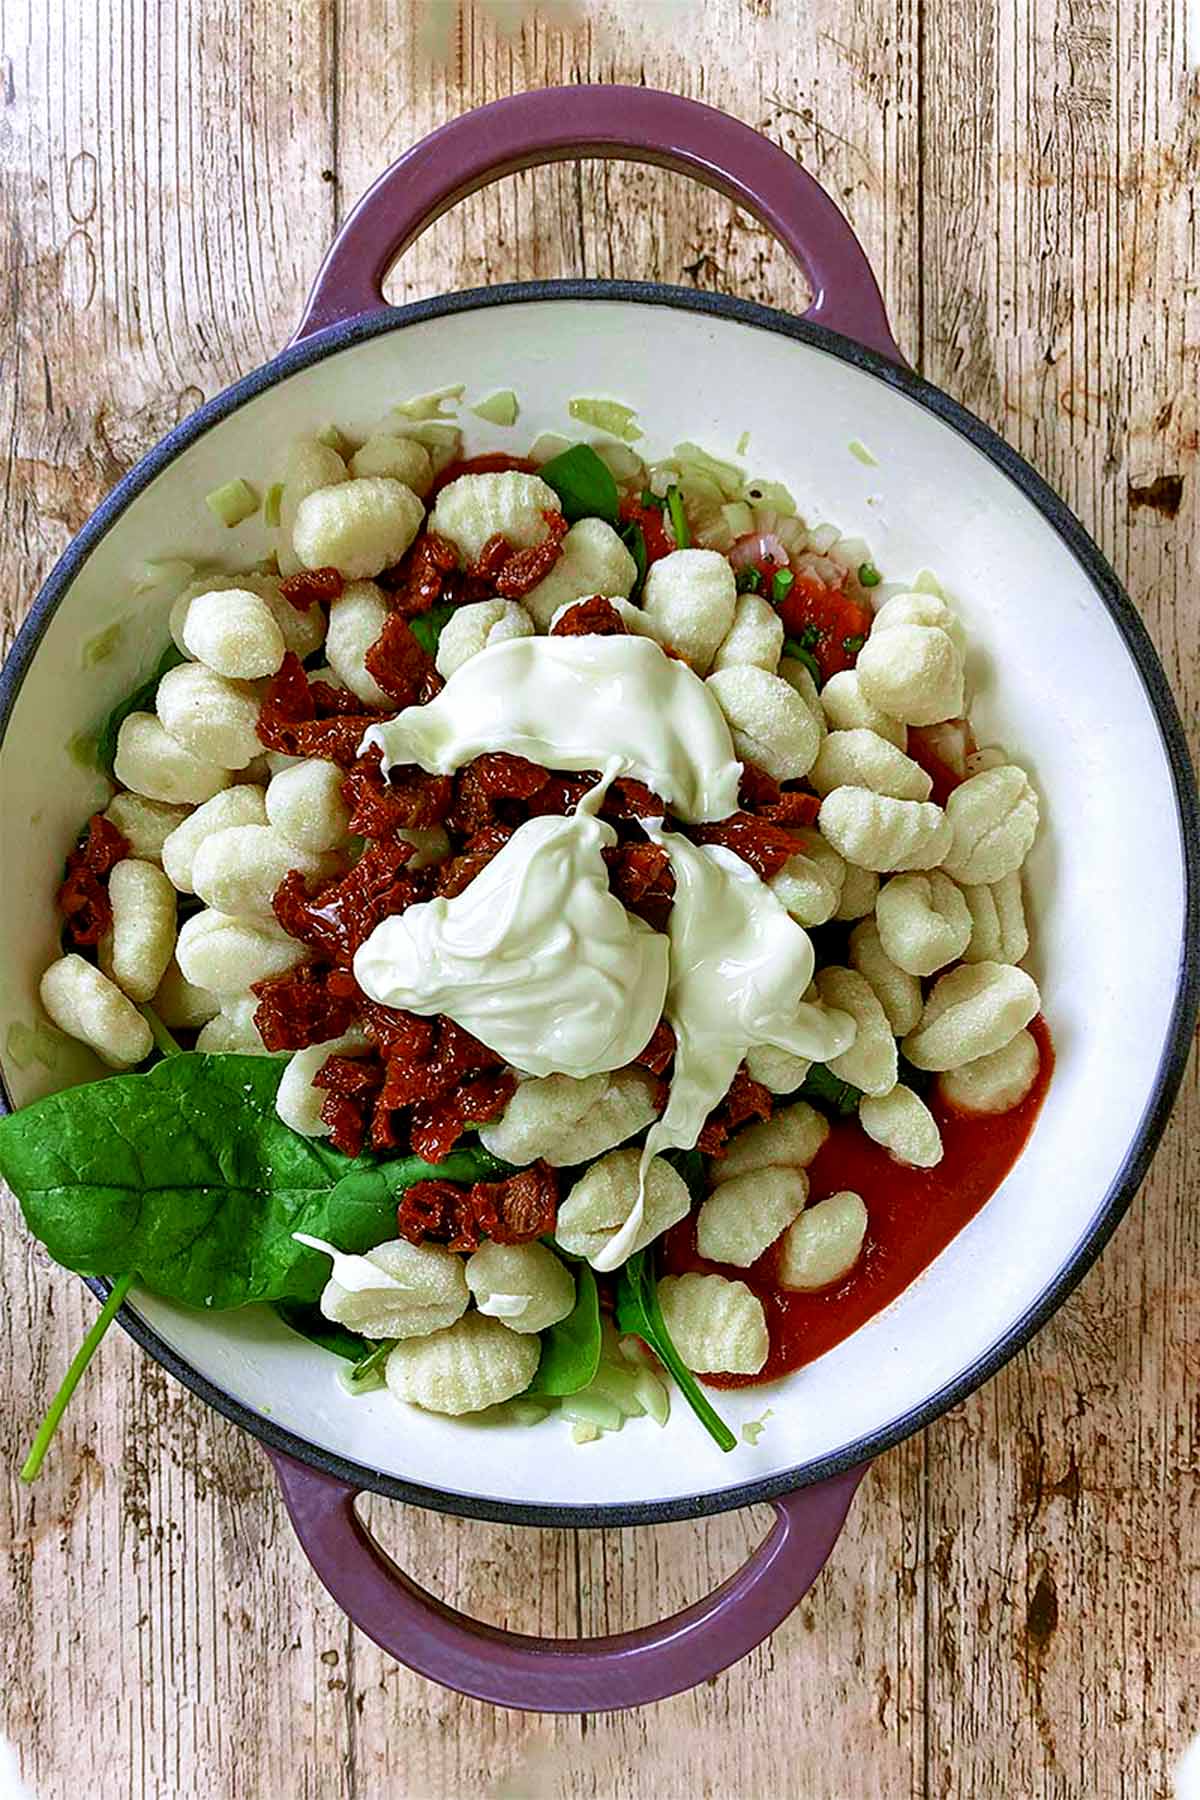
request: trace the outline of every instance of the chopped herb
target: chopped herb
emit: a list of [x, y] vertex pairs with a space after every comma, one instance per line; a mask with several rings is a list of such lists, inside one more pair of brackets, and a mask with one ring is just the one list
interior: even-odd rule
[[495, 393], [481, 401], [470, 409], [474, 415], [488, 422], [501, 427], [510, 427], [515, 424], [519, 415], [519, 406], [515, 393], [511, 390], [504, 390]]
[[150, 1003], [142, 1003], [139, 1008], [150, 1027], [155, 1044], [162, 1056], [174, 1056], [182, 1053], [182, 1047]]
[[861, 634], [846, 635], [842, 640], [842, 648], [846, 655], [857, 655], [866, 642], [865, 636]]
[[39, 1472], [47, 1450], [76, 1387], [126, 1297], [135, 1277], [132, 1271], [115, 1280], [101, 1311], [76, 1353], [42, 1421], [27, 1457], [20, 1470], [20, 1480], [31, 1483]]
[[673, 1376], [683, 1396], [720, 1448], [727, 1452], [736, 1448], [737, 1439], [707, 1399], [692, 1373], [685, 1366], [669, 1335], [659, 1305], [652, 1253], [644, 1250], [631, 1256], [619, 1271], [616, 1301], [616, 1321], [620, 1332], [635, 1335], [645, 1342]]
[[692, 544], [680, 488], [674, 484], [668, 489], [666, 499], [675, 542], [677, 548], [687, 548]]
[[650, 488], [644, 488], [640, 495], [640, 503], [643, 508], [663, 511], [666, 505], [665, 496], [656, 495]]
[[761, 592], [763, 584], [763, 578], [760, 570], [754, 565], [747, 565], [737, 571], [735, 583], [736, 592], [740, 594]]
[[373, 1347], [342, 1376], [342, 1384], [350, 1394], [363, 1394], [385, 1385], [384, 1366], [397, 1340], [385, 1339]]
[[283, 490], [283, 483], [274, 483], [267, 489], [263, 505], [263, 513], [264, 523], [271, 528], [279, 527], [281, 520], [281, 506]]
[[205, 497], [205, 503], [218, 520], [228, 528], [233, 528], [255, 513], [259, 506], [258, 497], [248, 483], [239, 477], [209, 492]]
[[794, 583], [795, 577], [792, 571], [787, 568], [781, 568], [774, 573], [772, 581], [771, 599], [776, 606], [783, 603]]
[[869, 562], [863, 562], [859, 567], [857, 573], [860, 584], [868, 588], [878, 586], [883, 578], [877, 568]]
[[572, 418], [597, 429], [605, 431], [627, 443], [632, 443], [645, 435], [637, 420], [637, 415], [634, 409], [615, 401], [596, 398], [576, 397], [568, 402], [568, 412]]
[[[786, 638], [783, 647], [783, 656], [799, 662], [807, 669], [819, 689], [824, 678], [807, 640], [814, 628], [810, 626], [805, 628], [800, 639]], [[820, 640], [818, 634], [814, 641]]]
[[540, 476], [559, 496], [566, 520], [572, 524], [586, 517], [599, 517], [615, 527], [619, 521], [619, 496], [616, 482], [610, 470], [591, 447], [583, 443], [575, 445], [543, 464], [539, 471]]
[[813, 1064], [799, 1090], [799, 1097], [843, 1117], [849, 1116], [855, 1112], [862, 1097], [862, 1090], [836, 1077], [822, 1064]]
[[433, 607], [425, 613], [411, 618], [409, 622], [412, 634], [424, 650], [431, 656], [435, 656], [442, 628], [456, 608], [451, 604], [442, 604]]

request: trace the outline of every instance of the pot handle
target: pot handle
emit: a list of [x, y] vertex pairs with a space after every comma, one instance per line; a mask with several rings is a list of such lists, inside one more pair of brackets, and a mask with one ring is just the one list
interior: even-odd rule
[[684, 1691], [720, 1673], [749, 1653], [781, 1624], [816, 1580], [839, 1535], [865, 1466], [773, 1500], [777, 1524], [743, 1567], [708, 1596], [663, 1621], [615, 1635], [591, 1639], [547, 1639], [510, 1632], [468, 1617], [427, 1592], [390, 1560], [359, 1519], [352, 1485], [268, 1448], [299, 1543], [325, 1587], [352, 1622], [398, 1662], [451, 1690], [507, 1708], [541, 1712], [582, 1712], [639, 1706]]
[[293, 342], [334, 324], [384, 308], [382, 284], [392, 263], [432, 222], [461, 199], [498, 178], [546, 162], [585, 158], [623, 158], [657, 164], [697, 178], [750, 211], [771, 230], [803, 268], [816, 297], [804, 319], [833, 330], [902, 364], [871, 267], [848, 222], [824, 189], [784, 151], [737, 119], [684, 96], [638, 87], [596, 84], [533, 90], [504, 98], [455, 118], [410, 148], [378, 178], [343, 224], [319, 271]]

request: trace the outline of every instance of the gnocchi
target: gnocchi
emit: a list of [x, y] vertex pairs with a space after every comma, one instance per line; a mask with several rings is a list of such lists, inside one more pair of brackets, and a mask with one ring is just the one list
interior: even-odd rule
[[1039, 1010], [1040, 1000], [1036, 984], [1026, 972], [1010, 965], [986, 961], [963, 965], [940, 977], [927, 998], [918, 1026], [904, 1039], [904, 1053], [915, 1067], [937, 1071], [952, 1070], [1001, 1049], [1026, 1026]]
[[380, 637], [388, 616], [388, 609], [381, 591], [372, 580], [356, 580], [347, 583], [342, 592], [331, 604], [324, 650], [337, 684], [346, 687], [369, 707], [392, 710], [392, 703], [366, 667], [366, 654]]
[[134, 1067], [150, 1054], [154, 1040], [148, 1023], [127, 996], [102, 971], [73, 952], [52, 963], [41, 978], [39, 992], [42, 1006], [54, 1025], [69, 1036], [85, 1043], [109, 1066], [120, 1071]]
[[254, 1022], [259, 1002], [255, 995], [247, 992], [224, 996], [219, 1011], [202, 1026], [197, 1036], [195, 1049], [208, 1053], [234, 1053], [260, 1055], [269, 1055]]
[[232, 826], [248, 824], [266, 825], [267, 816], [264, 792], [258, 785], [241, 784], [225, 789], [184, 817], [176, 828], [164, 841], [162, 848], [162, 866], [175, 889], [184, 894], [193, 894], [193, 865], [200, 846], [215, 833]]
[[853, 929], [849, 940], [851, 966], [866, 979], [884, 1011], [891, 1031], [898, 1037], [905, 1036], [916, 1027], [922, 1011], [923, 999], [919, 980], [891, 960], [882, 944], [877, 919], [867, 917]]
[[188, 981], [179, 967], [177, 959], [173, 957], [165, 970], [153, 998], [153, 1008], [163, 1024], [171, 1030], [196, 1030], [220, 1013], [220, 1000], [215, 994]]
[[1020, 869], [1037, 833], [1040, 806], [1027, 774], [1016, 765], [1006, 764], [977, 773], [956, 787], [947, 800], [946, 815], [953, 837], [943, 861], [947, 873], [964, 885], [994, 884]]
[[242, 993], [257, 982], [283, 974], [309, 959], [308, 951], [273, 922], [260, 918], [232, 916], [223, 912], [207, 908], [186, 919], [180, 927], [174, 952], [184, 978], [196, 987], [220, 997]]
[[542, 1243], [511, 1245], [485, 1243], [468, 1258], [465, 1269], [467, 1283], [479, 1313], [499, 1319], [509, 1330], [522, 1334], [537, 1333], [566, 1318], [575, 1305], [575, 1280], [567, 1266]]
[[131, 857], [116, 864], [109, 876], [109, 899], [112, 912], [111, 931], [100, 945], [100, 962], [104, 973], [134, 1002], [150, 1001], [157, 989], [176, 947], [176, 894], [169, 879], [157, 865]]
[[300, 850], [269, 825], [248, 824], [223, 828], [206, 837], [194, 856], [192, 873], [195, 892], [209, 906], [223, 913], [272, 919], [272, 897], [289, 872], [296, 869], [310, 882], [328, 879], [340, 870], [337, 856]]
[[530, 548], [542, 542], [549, 532], [546, 515], [562, 513], [559, 495], [539, 476], [515, 471], [464, 474], [440, 490], [429, 518], [430, 530], [455, 545], [465, 566], [474, 562], [490, 538], [500, 535], [515, 549]]
[[519, 602], [495, 599], [466, 605], [457, 609], [446, 622], [439, 636], [436, 658], [437, 671], [446, 679], [473, 656], [492, 644], [533, 635], [535, 626], [529, 614]]
[[965, 961], [974, 962], [986, 960], [1007, 963], [1020, 963], [1029, 949], [1029, 936], [1025, 916], [1020, 873], [1015, 870], [995, 883], [964, 887], [962, 891], [971, 916], [971, 937], [963, 955]]
[[792, 832], [800, 847], [767, 884], [788, 913], [803, 927], [817, 927], [837, 915], [849, 867], [829, 842], [817, 830], [805, 827]]
[[908, 725], [929, 725], [961, 715], [964, 697], [963, 661], [952, 638], [941, 626], [900, 622], [881, 632], [877, 622], [858, 656], [857, 668], [862, 694], [877, 708]]
[[[642, 611], [655, 640], [680, 654], [700, 675], [706, 674], [734, 623], [737, 599], [735, 576], [727, 560], [715, 551], [689, 548], [674, 550], [652, 564], [643, 587]], [[727, 685], [734, 670], [723, 671]], [[731, 694], [738, 690], [735, 676]]]
[[827, 1287], [849, 1274], [860, 1257], [868, 1225], [867, 1209], [861, 1195], [844, 1189], [820, 1201], [806, 1209], [784, 1235], [779, 1262], [779, 1284], [784, 1290], [811, 1291]]
[[822, 732], [804, 701], [786, 681], [751, 664], [723, 668], [708, 677], [707, 683], [729, 725], [736, 755], [757, 765], [779, 782], [806, 776], [818, 756]]
[[260, 696], [249, 683], [231, 681], [198, 663], [184, 663], [168, 671], [160, 680], [156, 701], [158, 718], [165, 731], [194, 758], [229, 771], [244, 769], [263, 749], [257, 734]]
[[401, 483], [423, 500], [427, 495], [435, 477], [429, 451], [416, 440], [381, 430], [372, 434], [350, 457], [348, 466], [351, 477], [385, 477]]
[[290, 446], [283, 465], [278, 528], [274, 532], [274, 545], [278, 568], [283, 578], [297, 573], [303, 566], [293, 546], [293, 537], [299, 506], [308, 495], [347, 481], [347, 471], [344, 461], [333, 448], [320, 443], [316, 438], [300, 438]]
[[[640, 1152], [636, 1149], [616, 1149], [596, 1159], [572, 1187], [559, 1208], [555, 1240], [567, 1253], [583, 1257], [594, 1264], [632, 1215], [638, 1196]], [[690, 1192], [679, 1174], [663, 1157], [652, 1157], [646, 1173], [642, 1222], [628, 1251], [629, 1256], [642, 1249], [687, 1215], [690, 1208]]]
[[395, 1398], [433, 1412], [455, 1416], [480, 1411], [523, 1393], [535, 1375], [541, 1349], [536, 1335], [512, 1332], [499, 1320], [471, 1310], [447, 1328], [428, 1336], [405, 1338], [398, 1342], [387, 1359], [385, 1374], [388, 1389]]
[[880, 887], [879, 877], [874, 871], [863, 869], [854, 864], [843, 863], [845, 872], [839, 901], [833, 917], [840, 922], [851, 922], [866, 918], [874, 912]]
[[774, 1113], [771, 1118], [743, 1129], [733, 1137], [724, 1156], [711, 1165], [710, 1181], [718, 1186], [742, 1176], [777, 1167], [803, 1170], [812, 1162], [829, 1134], [829, 1125], [824, 1116], [806, 1102], [799, 1101]]
[[347, 839], [349, 824], [349, 810], [341, 794], [343, 774], [337, 765], [320, 759], [308, 759], [273, 776], [265, 791], [265, 821], [287, 842], [300, 850], [315, 854], [331, 851]]
[[480, 1127], [480, 1139], [486, 1149], [506, 1161], [520, 1165], [540, 1159], [555, 1167], [590, 1161], [621, 1144], [649, 1125], [656, 1115], [654, 1082], [646, 1071], [630, 1068], [581, 1078], [558, 1074], [521, 1081], [501, 1118]]
[[143, 712], [131, 712], [119, 727], [114, 764], [114, 776], [124, 787], [140, 797], [172, 804], [199, 805], [230, 785], [230, 771], [214, 761], [192, 753], [168, 733], [156, 715]]
[[972, 936], [972, 918], [968, 903], [958, 886], [939, 870], [926, 874], [904, 874], [893, 876], [880, 890], [876, 910], [880, 942], [891, 961], [913, 976], [926, 977], [963, 956]]
[[872, 703], [864, 692], [857, 668], [833, 673], [821, 688], [819, 698], [830, 732], [859, 729], [866, 729], [887, 740], [903, 753], [907, 748], [907, 726]]
[[266, 601], [248, 590], [233, 588], [203, 593], [190, 602], [182, 626], [183, 643], [191, 656], [221, 676], [250, 679], [272, 675], [280, 668], [286, 649], [283, 633]]
[[400, 1238], [365, 1252], [366, 1260], [381, 1271], [381, 1286], [347, 1289], [333, 1276], [327, 1282], [319, 1300], [324, 1317], [373, 1339], [419, 1340], [454, 1324], [466, 1312], [470, 1298], [463, 1261], [459, 1256], [437, 1245], [415, 1246]]
[[132, 855], [140, 859], [161, 864], [164, 844], [189, 815], [190, 810], [187, 806], [152, 800], [131, 791], [121, 791], [112, 798], [103, 815], [128, 842]]
[[697, 1373], [757, 1374], [763, 1368], [769, 1353], [769, 1339], [762, 1301], [741, 1281], [727, 1279], [716, 1274], [689, 1274], [663, 1277], [658, 1284], [658, 1299], [666, 1328], [686, 1367]]
[[354, 1057], [368, 1053], [371, 1044], [360, 1028], [356, 1027], [341, 1036], [301, 1048], [291, 1056], [281, 1078], [276, 1094], [276, 1112], [286, 1125], [305, 1137], [328, 1137], [332, 1128], [321, 1115], [327, 1096], [325, 1090], [314, 1085], [315, 1078], [331, 1056]]
[[823, 796], [840, 787], [857, 787], [902, 800], [928, 801], [932, 786], [931, 777], [888, 739], [866, 728], [831, 731], [825, 736], [809, 777], [816, 793]]
[[884, 1096], [865, 1096], [859, 1106], [859, 1120], [863, 1129], [872, 1140], [884, 1147], [897, 1162], [913, 1167], [928, 1168], [936, 1166], [944, 1156], [941, 1135], [936, 1121], [923, 1101], [911, 1088], [899, 1083]]
[[[778, 671], [784, 639], [783, 622], [775, 608], [758, 594], [746, 593], [737, 597], [733, 619], [712, 660], [712, 670], [753, 664], [774, 675]], [[801, 696], [812, 711], [807, 695], [801, 692]]]
[[848, 1014], [856, 1021], [857, 1030], [853, 1045], [826, 1065], [832, 1074], [871, 1095], [885, 1095], [896, 1085], [898, 1071], [897, 1048], [887, 1016], [870, 983], [857, 970], [830, 966], [819, 972], [816, 983], [822, 1002]]
[[740, 1175], [721, 1183], [702, 1203], [697, 1222], [697, 1250], [707, 1260], [739, 1267], [750, 1267], [802, 1212], [808, 1195], [808, 1181], [803, 1169], [779, 1166]]
[[910, 801], [876, 794], [864, 788], [844, 786], [835, 789], [823, 799], [818, 822], [820, 831], [847, 862], [880, 873], [933, 868], [943, 861], [953, 833], [943, 809], [931, 802]]
[[637, 565], [616, 531], [602, 519], [584, 519], [571, 526], [562, 538], [562, 553], [550, 572], [523, 597], [522, 606], [538, 631], [548, 631], [557, 613], [579, 599], [594, 595], [625, 600], [631, 593], [637, 577]]
[[787, 1095], [794, 1092], [801, 1086], [811, 1067], [811, 1062], [789, 1051], [765, 1044], [750, 1047], [744, 1060], [747, 1072], [751, 1079], [766, 1087], [771, 1093]]
[[961, 1112], [986, 1114], [1004, 1113], [1019, 1105], [1031, 1092], [1039, 1073], [1040, 1055], [1036, 1041], [1028, 1030], [1022, 1029], [1002, 1048], [940, 1074], [937, 1085], [942, 1098]]
[[410, 489], [399, 481], [374, 476], [352, 479], [306, 494], [296, 510], [292, 541], [295, 554], [302, 569], [335, 568], [348, 580], [370, 579], [398, 562], [415, 539], [425, 513], [421, 502]]

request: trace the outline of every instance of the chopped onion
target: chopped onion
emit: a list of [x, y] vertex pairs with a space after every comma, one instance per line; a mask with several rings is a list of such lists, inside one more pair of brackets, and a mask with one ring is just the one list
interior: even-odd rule
[[81, 650], [81, 666], [85, 669], [99, 665], [110, 658], [116, 649], [125, 630], [121, 623], [115, 622], [85, 641]]
[[417, 421], [452, 420], [465, 390], [465, 382], [443, 387], [426, 394], [415, 396], [395, 407], [394, 412], [404, 418]]
[[772, 533], [755, 532], [748, 537], [739, 539], [728, 552], [728, 560], [735, 570], [769, 560], [779, 567], [787, 566], [789, 560], [788, 551], [780, 538]]
[[233, 528], [255, 513], [259, 506], [258, 497], [246, 481], [239, 477], [209, 492], [205, 497], [205, 503], [213, 514], [228, 528]]
[[519, 415], [519, 407], [516, 395], [512, 390], [503, 390], [495, 393], [481, 401], [470, 409], [474, 415], [488, 422], [501, 427], [510, 427], [515, 424]]
[[274, 483], [268, 489], [264, 498], [263, 509], [264, 523], [270, 528], [275, 528], [279, 526], [281, 521], [281, 505], [283, 489], [283, 483]]
[[631, 443], [645, 436], [634, 409], [615, 401], [597, 398], [577, 397], [569, 400], [567, 410], [571, 417], [596, 429], [605, 431], [627, 443]]
[[170, 583], [174, 587], [180, 587], [196, 573], [195, 566], [192, 562], [182, 559], [166, 559], [144, 562], [140, 575], [134, 581], [133, 594], [139, 596]]

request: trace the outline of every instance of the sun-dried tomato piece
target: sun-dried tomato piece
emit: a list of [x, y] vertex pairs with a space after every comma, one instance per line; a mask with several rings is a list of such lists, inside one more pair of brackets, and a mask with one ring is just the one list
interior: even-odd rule
[[385, 1071], [381, 1062], [373, 1058], [357, 1058], [338, 1055], [331, 1055], [312, 1078], [312, 1086], [350, 1099], [377, 1093], [383, 1084]]
[[486, 540], [468, 572], [469, 580], [493, 587], [499, 574], [514, 553], [512, 546], [502, 534], [496, 533]]
[[67, 856], [65, 878], [58, 891], [57, 904], [64, 918], [69, 935], [77, 945], [96, 945], [112, 926], [112, 911], [105, 880], [115, 865], [130, 855], [130, 845], [117, 828], [99, 812], [89, 818], [86, 838]]
[[398, 829], [427, 829], [442, 822], [454, 796], [451, 777], [430, 775], [413, 764], [394, 768], [386, 778], [381, 770], [381, 750], [372, 744], [364, 756], [358, 759], [340, 786], [341, 795], [350, 811], [348, 830], [355, 835], [375, 839], [391, 838]]
[[520, 599], [540, 583], [555, 566], [562, 554], [562, 539], [567, 529], [567, 522], [561, 512], [543, 511], [543, 517], [548, 527], [548, 536], [537, 545], [516, 550], [504, 564], [494, 578], [496, 595], [511, 599]]
[[469, 839], [462, 852], [438, 866], [435, 873], [435, 891], [437, 895], [451, 898], [462, 892], [503, 847], [513, 833], [511, 828], [501, 824], [492, 824], [483, 828]]
[[555, 1171], [541, 1160], [528, 1168], [494, 1183], [476, 1183], [471, 1191], [473, 1203], [477, 1206], [487, 1203], [494, 1209], [497, 1219], [489, 1234], [494, 1242], [505, 1244], [525, 1243], [553, 1232], [557, 1217], [558, 1187]]
[[414, 1108], [410, 1128], [410, 1139], [413, 1152], [434, 1165], [446, 1158], [465, 1129], [495, 1117], [504, 1109], [516, 1088], [515, 1076], [508, 1069], [484, 1073], [464, 1082], [443, 1098]]
[[447, 1180], [433, 1178], [414, 1183], [404, 1191], [397, 1208], [397, 1235], [416, 1246], [429, 1241], [444, 1242], [453, 1232], [453, 1221], [458, 1204], [466, 1198], [466, 1190]]
[[568, 608], [551, 628], [549, 635], [553, 637], [584, 635], [627, 635], [627, 628], [618, 611], [609, 599], [597, 595], [581, 600]]
[[[323, 682], [310, 685], [298, 656], [289, 651], [268, 687], [257, 721], [257, 735], [266, 748], [294, 756], [323, 758], [347, 767], [357, 759], [359, 746], [368, 728], [386, 715], [366, 710], [356, 698]], [[348, 704], [354, 703], [354, 716], [318, 717], [318, 702], [330, 712], [341, 713]]]
[[434, 697], [444, 684], [436, 669], [433, 659], [416, 638], [406, 618], [397, 611], [388, 616], [378, 639], [365, 653], [365, 667], [384, 693], [400, 707], [422, 704]]
[[602, 853], [609, 870], [609, 889], [628, 910], [641, 918], [655, 930], [664, 930], [671, 910], [675, 889], [675, 876], [666, 851], [656, 844], [647, 842], [611, 846]]
[[433, 885], [427, 872], [404, 874], [404, 866], [414, 854], [413, 847], [405, 842], [372, 843], [346, 875], [324, 884], [313, 897], [308, 894], [300, 871], [290, 871], [274, 894], [272, 905], [277, 920], [289, 934], [329, 960], [349, 964], [355, 952], [379, 922], [428, 897]]
[[663, 1075], [675, 1054], [676, 1046], [676, 1036], [668, 1020], [660, 1019], [647, 1043], [634, 1059], [634, 1063], [659, 1076]]
[[[362, 701], [349, 688], [337, 687], [323, 680], [316, 680], [309, 683], [309, 690], [314, 708], [314, 718], [322, 720], [348, 716], [358, 718], [363, 716], [364, 710]], [[386, 717], [381, 713], [372, 713], [373, 718]]]
[[341, 596], [345, 585], [344, 576], [332, 565], [313, 570], [302, 570], [284, 579], [280, 584], [280, 595], [301, 612], [307, 612], [314, 602], [331, 602]]
[[320, 1117], [330, 1128], [330, 1140], [337, 1149], [352, 1157], [359, 1155], [363, 1149], [366, 1136], [366, 1110], [362, 1101], [329, 1092], [323, 1100]]
[[526, 810], [529, 817], [554, 816], [569, 816], [575, 812], [581, 799], [596, 784], [597, 776], [582, 774], [575, 775], [551, 774], [542, 788], [526, 801]]
[[364, 996], [360, 1002], [359, 1011], [367, 1035], [385, 1059], [397, 1056], [413, 1060], [423, 1060], [432, 1054], [437, 1028], [437, 1020], [383, 1005]]
[[397, 1213], [398, 1235], [417, 1245], [432, 1240], [460, 1252], [476, 1250], [485, 1237], [503, 1245], [529, 1242], [553, 1231], [557, 1212], [558, 1193], [555, 1172], [540, 1161], [525, 1170], [496, 1183], [476, 1182], [469, 1190], [445, 1180], [432, 1179], [413, 1184], [401, 1198]]
[[746, 759], [742, 764], [742, 771], [739, 782], [739, 799], [742, 809], [751, 812], [759, 812], [765, 807], [777, 804], [781, 791], [779, 783], [758, 765]]
[[353, 997], [329, 992], [326, 973], [308, 963], [280, 975], [252, 984], [251, 990], [259, 1000], [253, 1021], [268, 1051], [296, 1050], [340, 1036], [354, 1023], [356, 1005]]
[[724, 1154], [726, 1141], [731, 1131], [751, 1117], [770, 1119], [773, 1108], [773, 1097], [766, 1087], [752, 1079], [742, 1063], [736, 1072], [728, 1092], [720, 1104], [708, 1117], [697, 1141], [697, 1148], [706, 1154], [719, 1156]]
[[[114, 824], [98, 811], [89, 817], [86, 840], [72, 855], [82, 858], [82, 865], [97, 876], [106, 876], [120, 862], [132, 854], [130, 843]], [[71, 867], [71, 857], [67, 864]]]
[[456, 546], [435, 532], [423, 532], [398, 564], [378, 578], [381, 586], [388, 590], [392, 609], [406, 617], [415, 617], [428, 612], [437, 602], [456, 598], [451, 590], [458, 577], [459, 554]]
[[787, 830], [768, 820], [741, 811], [719, 822], [692, 827], [692, 836], [699, 843], [721, 845], [735, 853], [765, 881], [779, 872], [798, 848], [795, 840]]
[[454, 780], [454, 801], [445, 819], [451, 829], [468, 838], [495, 822], [498, 802], [528, 803], [551, 779], [543, 768], [519, 756], [498, 752], [479, 756], [460, 770]]
[[666, 803], [645, 784], [631, 777], [621, 777], [613, 782], [601, 806], [601, 816], [621, 820], [647, 818], [662, 819], [667, 811]]

